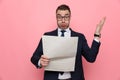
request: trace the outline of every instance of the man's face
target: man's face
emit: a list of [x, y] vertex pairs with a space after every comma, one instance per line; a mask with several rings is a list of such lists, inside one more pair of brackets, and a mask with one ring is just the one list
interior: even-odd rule
[[70, 12], [67, 10], [58, 10], [56, 14], [57, 23], [59, 28], [63, 29], [67, 29], [69, 27], [70, 19]]

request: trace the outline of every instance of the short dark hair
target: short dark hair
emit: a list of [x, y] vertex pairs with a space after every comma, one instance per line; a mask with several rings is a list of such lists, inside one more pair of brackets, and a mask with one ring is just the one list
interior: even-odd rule
[[59, 6], [58, 7], [56, 10], [56, 14], [58, 10], [68, 10], [70, 13], [71, 15], [71, 11], [68, 5], [64, 4], [63, 4]]

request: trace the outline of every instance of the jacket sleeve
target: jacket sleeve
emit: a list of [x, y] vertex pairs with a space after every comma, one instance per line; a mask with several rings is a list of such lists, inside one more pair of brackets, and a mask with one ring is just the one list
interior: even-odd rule
[[43, 53], [42, 42], [42, 38], [41, 38], [39, 43], [31, 58], [31, 62], [38, 68], [41, 68], [38, 66], [38, 62], [40, 58]]
[[97, 55], [99, 51], [99, 48], [101, 43], [100, 42], [96, 42], [94, 39], [91, 46], [91, 48], [88, 46], [87, 41], [85, 38], [84, 34], [83, 36], [82, 41], [82, 54], [87, 61], [92, 63], [93, 62], [96, 60]]

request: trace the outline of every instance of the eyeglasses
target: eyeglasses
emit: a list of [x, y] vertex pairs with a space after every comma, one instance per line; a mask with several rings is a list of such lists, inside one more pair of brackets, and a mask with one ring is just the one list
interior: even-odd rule
[[62, 21], [63, 17], [65, 21], [68, 21], [70, 18], [70, 16], [68, 15], [65, 16], [57, 15], [57, 19], [60, 21]]

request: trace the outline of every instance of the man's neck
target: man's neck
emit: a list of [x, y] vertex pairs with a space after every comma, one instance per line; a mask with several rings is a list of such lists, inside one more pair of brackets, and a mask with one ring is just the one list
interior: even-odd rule
[[65, 29], [62, 29], [58, 27], [58, 28], [59, 31], [63, 30], [67, 31], [71, 29], [69, 27]]

